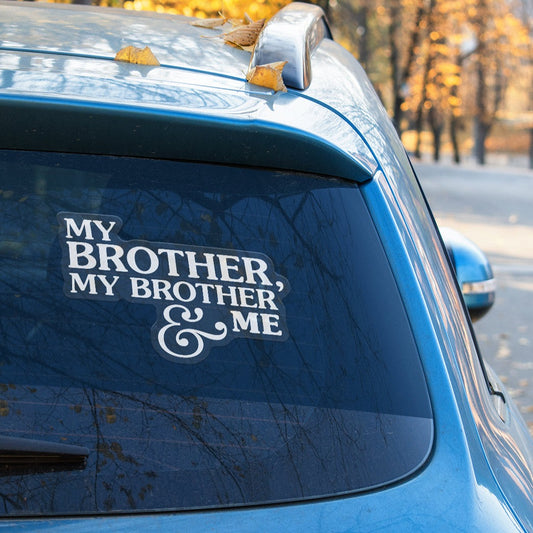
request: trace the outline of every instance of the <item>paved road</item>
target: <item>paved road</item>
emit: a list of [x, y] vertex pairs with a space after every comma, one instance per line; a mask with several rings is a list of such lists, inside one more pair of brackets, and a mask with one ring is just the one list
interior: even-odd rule
[[492, 264], [498, 284], [496, 302], [490, 313], [474, 325], [483, 355], [502, 379], [521, 411], [533, 435], [533, 196], [533, 172], [519, 169], [468, 167], [422, 164], [415, 167], [439, 224], [451, 227], [460, 231], [484, 250]]

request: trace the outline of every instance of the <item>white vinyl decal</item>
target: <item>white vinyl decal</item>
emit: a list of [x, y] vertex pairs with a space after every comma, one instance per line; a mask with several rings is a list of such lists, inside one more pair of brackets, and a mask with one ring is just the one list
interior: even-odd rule
[[71, 298], [115, 301], [120, 300], [155, 305], [158, 317], [152, 328], [151, 336], [154, 349], [167, 359], [185, 362], [196, 362], [206, 357], [212, 346], [225, 344], [238, 336], [266, 340], [283, 341], [288, 338], [285, 310], [282, 300], [290, 290], [289, 282], [276, 272], [270, 258], [262, 253], [136, 240], [123, 241], [118, 234], [123, 223], [117, 216], [60, 212], [58, 216], [65, 295]]

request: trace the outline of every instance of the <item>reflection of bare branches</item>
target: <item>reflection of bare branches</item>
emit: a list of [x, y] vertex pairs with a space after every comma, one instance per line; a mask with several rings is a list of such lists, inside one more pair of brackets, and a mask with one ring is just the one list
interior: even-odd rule
[[9, 494], [4, 493], [0, 493], [0, 498], [3, 503], [3, 513], [1, 514], [7, 515], [12, 514], [13, 510], [19, 511], [23, 509], [23, 506], [20, 501], [24, 490], [20, 490], [16, 495], [16, 497], [14, 497]]
[[[244, 493], [235, 469], [235, 458], [232, 452], [227, 458], [221, 453], [221, 449], [232, 450], [243, 450], [239, 435], [233, 434], [235, 445], [234, 449], [226, 442], [222, 447], [219, 443], [215, 445], [208, 440], [206, 435], [212, 435], [213, 431], [208, 433], [203, 425], [198, 423], [198, 418], [200, 411], [204, 422], [216, 421], [220, 423], [223, 419], [213, 415], [207, 410], [207, 404], [200, 402], [195, 398], [187, 397], [180, 397], [176, 400], [180, 403], [190, 404], [188, 410], [184, 412], [181, 405], [173, 408], [164, 408], [159, 404], [146, 400], [140, 401], [136, 396], [117, 392], [116, 396], [138, 404], [143, 413], [156, 413], [166, 418], [173, 424], [177, 424], [190, 439], [190, 443], [195, 447], [199, 445], [203, 453], [207, 453], [215, 459], [216, 463], [234, 483], [242, 498], [244, 498]], [[171, 470], [180, 468], [175, 464], [164, 464], [164, 468]], [[222, 422], [221, 427], [226, 430], [224, 437], [233, 435]], [[184, 417], [185, 413], [193, 416], [191, 422], [187, 422]], [[224, 442], [226, 438], [222, 438], [220, 442]]]
[[[356, 264], [359, 227], [353, 228], [350, 211], [356, 186], [307, 176], [275, 177], [268, 173], [251, 183], [244, 169], [238, 180], [231, 169], [216, 169], [223, 176], [218, 183], [214, 167], [124, 160], [101, 165], [106, 171], [85, 172], [76, 157], [70, 157], [61, 172], [41, 164], [22, 180], [12, 179], [8, 184], [13, 193], [0, 199], [4, 224], [0, 231], [0, 361], [5, 382], [25, 386], [1, 392], [10, 405], [3, 430], [23, 434], [29, 432], [89, 446], [92, 452], [86, 470], [69, 478], [80, 491], [80, 511], [142, 509], [245, 503], [322, 494], [321, 484], [337, 484], [343, 492], [373, 476], [373, 472], [362, 474], [353, 453], [370, 456], [370, 436], [385, 447], [392, 438], [386, 419], [372, 413], [364, 418], [357, 410], [378, 410], [387, 404], [388, 364], [382, 352], [381, 332], [368, 327], [373, 291], [359, 288], [368, 266]], [[180, 365], [161, 358], [151, 347], [150, 330], [156, 319], [156, 308], [124, 301], [74, 300], [64, 296], [56, 213], [66, 210], [79, 213], [101, 213], [121, 217], [120, 239], [216, 247], [265, 253], [292, 285], [285, 302], [290, 336], [284, 344], [240, 338], [217, 348], [198, 365]], [[36, 482], [12, 478], [4, 504], [5, 513], [19, 511], [22, 490], [37, 502], [44, 493]], [[45, 480], [65, 497], [60, 475]], [[191, 493], [173, 491], [179, 485], [192, 485]]]

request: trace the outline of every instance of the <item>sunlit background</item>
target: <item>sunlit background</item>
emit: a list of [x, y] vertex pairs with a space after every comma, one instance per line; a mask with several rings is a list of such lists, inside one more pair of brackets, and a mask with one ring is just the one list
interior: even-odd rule
[[[416, 158], [461, 162], [467, 160], [482, 164], [487, 162], [533, 168], [533, 59], [532, 34], [533, 6], [530, 1], [500, 0], [316, 0], [326, 13], [336, 39], [354, 54], [363, 65], [402, 137], [403, 142]], [[252, 19], [269, 18], [289, 1], [285, 0], [77, 0], [77, 2], [135, 10], [150, 10], [204, 18], [215, 17], [242, 18], [246, 12]]]

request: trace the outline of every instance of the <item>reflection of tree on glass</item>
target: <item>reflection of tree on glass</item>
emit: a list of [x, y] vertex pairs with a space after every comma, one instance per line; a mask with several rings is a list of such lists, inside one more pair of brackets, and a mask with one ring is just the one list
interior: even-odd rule
[[[17, 179], [20, 157], [11, 153], [0, 164], [9, 171], [11, 196], [2, 198], [3, 228], [20, 241], [28, 260], [15, 268], [14, 257], [0, 248], [0, 310], [3, 419], [3, 431], [15, 436], [52, 439], [90, 449], [85, 470], [3, 477], [4, 506], [8, 512], [30, 513], [47, 508], [51, 513], [190, 508], [309, 497], [379, 485], [410, 471], [426, 453], [423, 442], [431, 442], [431, 415], [425, 386], [403, 308], [374, 228], [355, 184], [313, 176], [205, 165], [83, 156], [25, 155], [24, 179]], [[206, 318], [227, 328], [227, 338], [211, 340], [209, 354], [194, 364], [178, 364], [154, 350], [153, 325], [167, 347], [184, 315], [194, 321]], [[422, 442], [418, 449], [404, 443], [414, 435]]]

